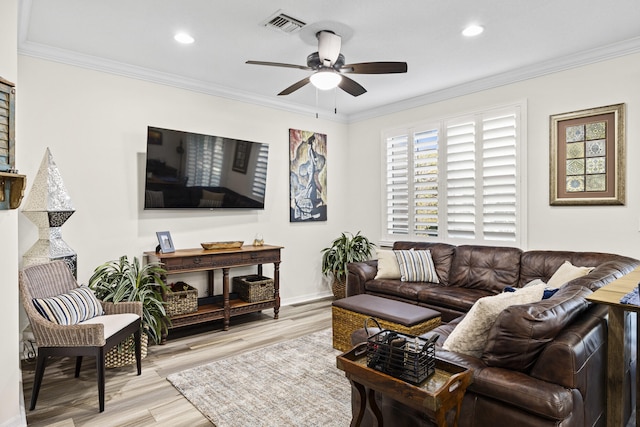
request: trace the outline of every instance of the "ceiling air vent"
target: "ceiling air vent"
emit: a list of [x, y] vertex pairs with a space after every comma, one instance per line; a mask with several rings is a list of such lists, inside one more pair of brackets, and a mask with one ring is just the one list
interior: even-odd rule
[[288, 34], [294, 33], [300, 30], [300, 29], [307, 24], [299, 20], [291, 17], [287, 15], [280, 12], [278, 12], [266, 21], [264, 25], [268, 28], [274, 29]]

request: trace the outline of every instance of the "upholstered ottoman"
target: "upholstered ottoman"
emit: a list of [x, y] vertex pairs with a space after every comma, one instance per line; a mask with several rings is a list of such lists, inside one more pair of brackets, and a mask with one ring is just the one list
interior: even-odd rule
[[355, 331], [362, 328], [366, 319], [373, 316], [379, 323], [382, 328], [392, 330], [411, 335], [419, 335], [429, 331], [440, 325], [441, 321], [440, 313], [428, 308], [389, 299], [366, 294], [360, 294], [333, 301], [332, 306], [333, 347], [341, 351], [351, 350], [351, 334]]

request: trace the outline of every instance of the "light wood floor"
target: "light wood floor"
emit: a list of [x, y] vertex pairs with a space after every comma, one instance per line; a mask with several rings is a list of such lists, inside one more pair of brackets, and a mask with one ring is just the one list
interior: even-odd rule
[[[141, 377], [136, 375], [135, 366], [111, 369], [106, 371], [105, 412], [98, 413], [98, 395], [94, 358], [85, 358], [79, 378], [74, 378], [74, 359], [68, 358], [53, 359], [48, 363], [35, 411], [26, 410], [28, 426], [78, 427], [83, 426], [172, 426], [211, 426], [210, 422], [177, 391], [166, 379], [167, 375], [246, 351], [255, 349], [331, 327], [331, 298], [310, 303], [281, 307], [279, 319], [273, 320], [273, 309], [232, 319], [229, 331], [222, 331], [222, 322], [216, 322], [190, 329], [172, 330], [165, 345], [154, 345], [149, 347], [148, 356], [143, 360]], [[25, 407], [28, 409], [32, 390], [35, 363], [23, 362], [22, 369]]]

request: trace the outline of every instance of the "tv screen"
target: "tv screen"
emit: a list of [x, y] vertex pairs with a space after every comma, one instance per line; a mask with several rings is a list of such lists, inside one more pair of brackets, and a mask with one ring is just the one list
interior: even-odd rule
[[206, 209], [229, 208], [264, 209], [268, 152], [268, 144], [154, 127], [148, 127], [146, 159], [145, 198], [144, 209]]

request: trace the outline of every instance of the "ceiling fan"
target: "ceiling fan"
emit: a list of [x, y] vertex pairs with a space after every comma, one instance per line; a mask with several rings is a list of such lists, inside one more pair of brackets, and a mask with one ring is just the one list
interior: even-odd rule
[[311, 75], [297, 82], [283, 90], [277, 95], [288, 95], [310, 83], [320, 89], [326, 90], [338, 87], [353, 96], [358, 96], [366, 93], [366, 89], [358, 83], [343, 74], [374, 74], [407, 73], [407, 62], [370, 62], [346, 64], [344, 56], [340, 53], [341, 45], [341, 37], [332, 31], [324, 30], [316, 34], [318, 41], [318, 51], [307, 56], [307, 66], [283, 63], [258, 61], [246, 61], [247, 64], [262, 65], [289, 68], [294, 68], [314, 72]]

